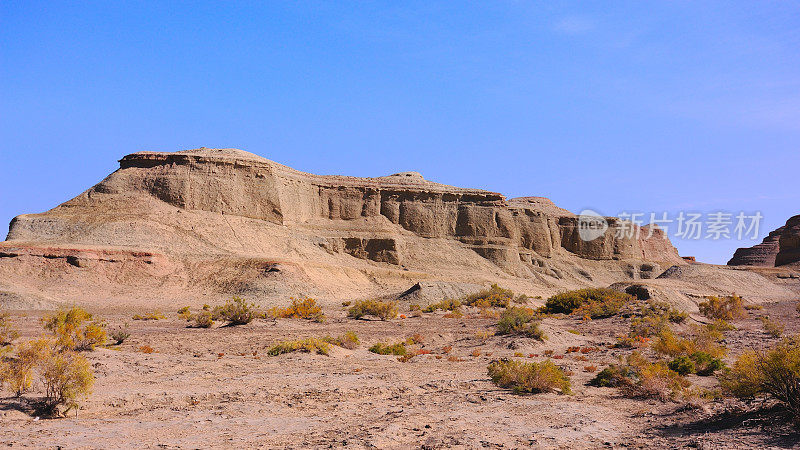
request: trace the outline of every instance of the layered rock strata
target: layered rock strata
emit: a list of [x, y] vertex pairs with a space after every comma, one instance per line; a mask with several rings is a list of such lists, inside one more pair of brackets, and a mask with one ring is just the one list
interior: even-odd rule
[[[612, 227], [600, 238], [586, 242], [578, 236], [578, 218], [568, 211], [558, 208], [547, 199], [531, 197], [506, 200], [500, 193], [453, 187], [427, 181], [419, 173], [409, 172], [375, 178], [320, 176], [304, 173], [245, 152], [234, 150], [200, 149], [173, 153], [139, 152], [120, 159], [120, 169], [86, 192], [58, 207], [55, 212], [73, 209], [103, 209], [109, 201], [145, 194], [182, 210], [194, 210], [253, 219], [290, 227], [322, 221], [346, 221], [381, 218], [421, 237], [456, 239], [482, 256], [499, 265], [521, 262], [529, 263], [539, 257], [549, 258], [562, 249], [581, 257], [599, 260], [636, 258], [648, 260], [679, 261], [677, 253], [659, 229], [648, 239], [646, 231], [635, 238], [616, 238], [612, 230], [616, 219], [610, 218]], [[376, 261], [398, 264], [403, 260], [402, 247], [394, 238], [386, 236], [333, 238], [329, 238], [328, 249]], [[88, 226], [91, 220], [65, 223], [51, 214], [18, 216], [11, 225], [8, 240], [44, 240], [61, 237], [67, 229]]]
[[[613, 228], [618, 219], [608, 217], [611, 227], [599, 238], [586, 242], [579, 237], [579, 218], [542, 197], [506, 198], [497, 192], [449, 186], [425, 180], [418, 172], [405, 172], [383, 177], [363, 178], [307, 174], [241, 150], [203, 148], [172, 153], [140, 152], [122, 157], [119, 169], [82, 194], [45, 213], [18, 216], [12, 221], [6, 242], [0, 244], [0, 273], [9, 260], [58, 259], [75, 268], [96, 266], [97, 261], [139, 261], [136, 269], [143, 273], [161, 272], [156, 266], [175, 274], [163, 284], [208, 283], [207, 277], [195, 275], [207, 269], [223, 279], [232, 264], [222, 265], [221, 261], [235, 260], [238, 267], [263, 273], [278, 277], [265, 269], [278, 261], [316, 283], [326, 283], [317, 266], [345, 273], [342, 285], [364, 277], [365, 269], [349, 261], [353, 258], [417, 273], [447, 272], [449, 277], [498, 270], [510, 277], [540, 282], [572, 276], [592, 283], [597, 265], [589, 261], [625, 261], [608, 269], [629, 278], [654, 278], [659, 265], [684, 264], [674, 247], [658, 228], [649, 233], [646, 227], [632, 237], [616, 237]], [[236, 283], [219, 282], [221, 286], [248, 284], [238, 278]], [[26, 273], [17, 263], [15, 273]], [[136, 276], [123, 282], [135, 284]], [[348, 266], [361, 272], [357, 277]], [[366, 276], [377, 283], [375, 275]]]
[[734, 266], [745, 266], [776, 267], [791, 264], [800, 261], [800, 215], [789, 218], [785, 225], [769, 233], [760, 244], [750, 247], [737, 249], [732, 258], [728, 261], [727, 265]]

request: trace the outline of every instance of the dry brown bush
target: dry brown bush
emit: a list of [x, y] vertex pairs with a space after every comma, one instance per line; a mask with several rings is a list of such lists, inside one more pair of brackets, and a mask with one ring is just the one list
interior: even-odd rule
[[698, 304], [701, 314], [713, 319], [732, 320], [739, 319], [746, 316], [746, 312], [742, 298], [736, 295], [721, 297], [709, 296], [706, 301]]

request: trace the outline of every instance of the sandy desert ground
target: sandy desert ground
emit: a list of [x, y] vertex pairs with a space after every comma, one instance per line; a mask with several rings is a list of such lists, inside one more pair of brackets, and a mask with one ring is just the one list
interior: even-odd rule
[[[617, 336], [627, 331], [628, 319], [620, 317], [583, 322], [567, 315], [546, 318], [541, 326], [550, 338], [544, 342], [518, 337], [492, 336], [497, 320], [470, 308], [462, 318], [446, 318], [441, 311], [412, 318], [404, 304], [399, 311], [409, 317], [386, 321], [348, 319], [344, 306], [328, 305], [324, 324], [297, 319], [257, 320], [245, 326], [193, 329], [173, 311], [164, 311], [167, 319], [151, 321], [132, 320], [131, 311], [97, 311], [111, 330], [126, 323], [132, 335], [124, 343], [85, 353], [94, 369], [97, 384], [77, 415], [56, 419], [35, 418], [25, 399], [14, 398], [7, 390], [0, 398], [0, 443], [10, 447], [47, 448], [103, 448], [126, 447], [155, 448], [251, 447], [456, 448], [624, 448], [791, 448], [800, 445], [800, 437], [773, 413], [755, 411], [723, 400], [693, 404], [626, 398], [614, 389], [586, 386], [595, 372], [631, 350], [612, 348]], [[554, 361], [572, 373], [573, 394], [516, 395], [492, 384], [487, 374], [487, 363], [500, 357], [539, 361], [552, 349]], [[735, 323], [738, 329], [725, 335], [731, 358], [746, 348], [775, 342], [763, 330], [754, 313], [780, 318], [789, 334], [800, 331], [794, 302], [769, 304]], [[336, 347], [330, 356], [302, 353], [267, 356], [267, 349], [282, 340], [340, 334], [354, 330], [362, 341], [354, 351]], [[401, 363], [396, 356], [371, 354], [366, 348], [377, 342], [397, 342], [416, 334], [424, 338], [420, 347], [431, 352]], [[12, 318], [25, 340], [41, 333], [40, 311], [14, 312]], [[713, 388], [714, 377], [689, 376], [699, 386]], [[588, 353], [566, 351], [572, 346], [599, 349]], [[154, 353], [142, 353], [142, 346], [151, 346]]]

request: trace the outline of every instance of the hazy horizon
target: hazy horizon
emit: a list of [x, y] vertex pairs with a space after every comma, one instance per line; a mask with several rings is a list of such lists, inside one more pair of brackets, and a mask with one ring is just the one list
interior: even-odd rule
[[791, 4], [736, 2], [604, 3], [598, 2], [533, 4], [503, 1], [486, 5], [420, 2], [391, 5], [351, 3], [193, 3], [127, 2], [75, 4], [63, 2], [4, 2], [0, 9], [0, 222], [7, 224], [17, 214], [43, 212], [81, 193], [118, 168], [117, 159], [140, 150], [173, 151], [203, 146], [239, 148], [309, 173], [374, 176], [414, 170], [439, 183], [492, 190], [511, 197], [542, 196], [575, 213], [588, 209], [612, 216], [621, 212], [668, 213], [760, 212], [764, 217], [756, 240], [671, 239], [682, 255], [696, 256], [700, 261], [724, 264], [738, 247], [752, 246], [799, 211], [797, 190], [786, 188], [797, 168], [800, 137], [800, 11]]

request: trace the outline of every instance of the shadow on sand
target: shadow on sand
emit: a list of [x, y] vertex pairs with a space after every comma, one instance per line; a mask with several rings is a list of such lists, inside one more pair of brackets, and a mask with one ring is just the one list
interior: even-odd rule
[[736, 410], [723, 412], [712, 417], [688, 423], [673, 425], [661, 428], [658, 432], [666, 438], [693, 437], [698, 444], [702, 443], [704, 434], [712, 433], [719, 433], [727, 431], [732, 431], [742, 435], [752, 435], [756, 441], [760, 441], [765, 445], [778, 448], [797, 448], [800, 444], [800, 431], [788, 418], [788, 413], [785, 408], [778, 405], [770, 407], [746, 411]]

